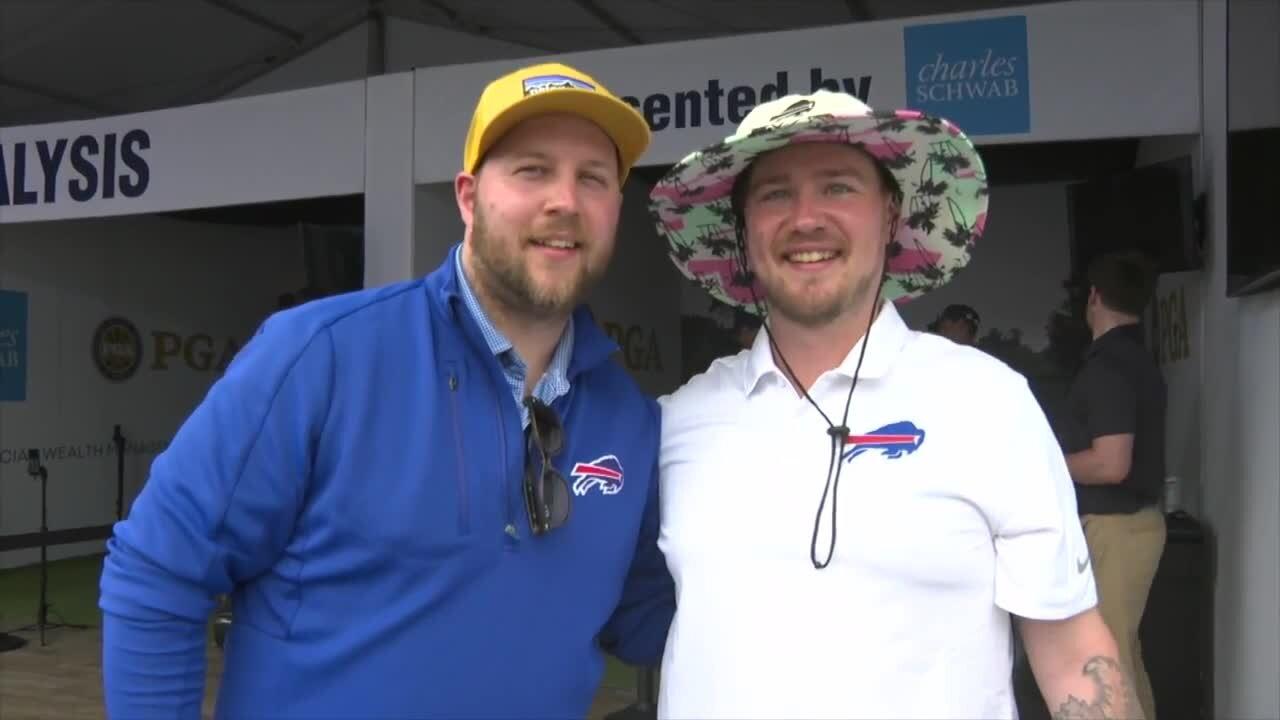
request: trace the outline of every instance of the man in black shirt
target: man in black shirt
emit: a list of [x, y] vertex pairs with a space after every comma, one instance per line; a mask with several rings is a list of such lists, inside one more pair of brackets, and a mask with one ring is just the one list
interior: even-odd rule
[[975, 345], [980, 322], [978, 313], [972, 307], [962, 304], [951, 304], [946, 307], [933, 322], [927, 326], [929, 331], [948, 338], [959, 344], [968, 345]]
[[1096, 259], [1087, 270], [1089, 293], [1085, 316], [1094, 337], [1068, 397], [1069, 414], [1074, 422], [1075, 437], [1067, 438], [1065, 449], [1098, 588], [1100, 610], [1118, 643], [1122, 662], [1128, 663], [1146, 719], [1156, 717], [1151, 688], [1142, 660], [1138, 629], [1166, 538], [1165, 518], [1158, 505], [1164, 477], [1166, 388], [1160, 371], [1144, 344], [1140, 317], [1154, 294], [1155, 274], [1147, 259], [1136, 253], [1116, 253]]
[[733, 331], [734, 337], [741, 349], [749, 350], [753, 345], [762, 323], [758, 316], [738, 309], [734, 313], [734, 320]]

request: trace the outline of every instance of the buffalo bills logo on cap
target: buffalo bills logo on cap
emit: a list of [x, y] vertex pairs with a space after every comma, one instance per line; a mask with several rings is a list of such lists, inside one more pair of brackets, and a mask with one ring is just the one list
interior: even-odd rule
[[623, 472], [620, 462], [615, 455], [605, 455], [593, 461], [585, 463], [580, 462], [575, 464], [571, 472], [573, 479], [572, 489], [575, 495], [582, 496], [594, 488], [599, 490], [603, 495], [614, 495], [620, 492], [624, 483]]
[[810, 113], [816, 105], [815, 101], [808, 98], [804, 98], [791, 104], [782, 111], [769, 118], [769, 125], [776, 127], [784, 125], [788, 121], [795, 121]]
[[570, 89], [578, 89], [595, 91], [596, 87], [590, 83], [580, 79], [560, 74], [540, 75], [525, 78], [522, 82], [524, 96], [532, 95], [551, 90]]
[[846, 463], [859, 455], [869, 452], [879, 452], [889, 459], [896, 459], [915, 452], [922, 444], [926, 434], [911, 422], [901, 421], [886, 425], [865, 434], [851, 435], [846, 439], [846, 448], [842, 457]]

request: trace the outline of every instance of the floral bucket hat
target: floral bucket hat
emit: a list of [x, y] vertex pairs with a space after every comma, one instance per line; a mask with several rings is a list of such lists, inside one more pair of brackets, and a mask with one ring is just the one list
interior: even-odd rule
[[833, 142], [850, 144], [870, 154], [892, 174], [903, 194], [901, 216], [889, 248], [882, 298], [900, 303], [947, 283], [969, 261], [973, 247], [983, 233], [988, 205], [988, 186], [984, 165], [973, 143], [951, 122], [912, 110], [874, 111], [851, 94], [820, 90], [808, 96], [790, 95], [758, 105], [746, 116], [734, 134], [677, 162], [658, 182], [650, 193], [650, 213], [678, 269], [720, 301], [756, 314], [766, 295], [741, 264], [731, 197], [737, 177], [761, 154], [798, 142]]

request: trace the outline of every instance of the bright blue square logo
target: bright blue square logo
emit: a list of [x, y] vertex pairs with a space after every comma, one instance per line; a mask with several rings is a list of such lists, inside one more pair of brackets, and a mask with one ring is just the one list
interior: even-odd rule
[[1031, 125], [1028, 46], [1025, 15], [911, 26], [904, 29], [907, 107], [948, 118], [970, 136], [1027, 133]]
[[28, 302], [27, 295], [21, 292], [0, 290], [0, 402], [21, 402], [26, 400], [27, 372], [27, 346]]

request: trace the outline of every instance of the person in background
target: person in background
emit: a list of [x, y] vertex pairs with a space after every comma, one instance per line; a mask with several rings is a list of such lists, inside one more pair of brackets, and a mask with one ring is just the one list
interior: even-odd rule
[[739, 308], [733, 311], [734, 321], [732, 330], [734, 338], [742, 350], [749, 350], [753, 344], [761, 326], [760, 319], [755, 315]]
[[580, 304], [612, 260], [624, 180], [651, 140], [644, 118], [594, 79], [570, 66], [543, 64], [516, 70], [486, 86], [475, 109], [454, 187], [466, 234], [438, 268], [424, 278], [317, 300], [270, 317], [153, 464], [148, 484], [109, 542], [101, 584], [105, 699], [108, 718], [201, 718], [208, 616], [219, 593], [231, 594], [233, 613], [216, 713], [218, 718], [408, 718], [585, 717], [603, 674], [603, 649], [636, 666], [657, 663], [673, 610], [672, 582], [657, 548], [659, 409], [611, 358], [617, 349]]
[[661, 666], [660, 718], [1013, 718], [1011, 617], [1015, 616], [1043, 697], [1058, 718], [1134, 718], [1138, 712], [1112, 637], [1097, 610], [1095, 585], [1064, 457], [1024, 378], [982, 351], [908, 329], [893, 304], [946, 284], [966, 263], [987, 219], [987, 183], [982, 161], [972, 143], [950, 122], [915, 111], [875, 112], [852, 95], [822, 91], [769, 101], [753, 108], [732, 136], [678, 162], [651, 192], [651, 212], [678, 268], [718, 299], [764, 316], [763, 330], [749, 351], [725, 357], [663, 399], [661, 545], [677, 585], [677, 611]]
[[1150, 681], [1142, 659], [1139, 629], [1149, 593], [1165, 546], [1167, 529], [1159, 501], [1164, 479], [1166, 388], [1159, 368], [1145, 345], [1140, 317], [1154, 296], [1156, 275], [1150, 261], [1138, 252], [1117, 252], [1099, 257], [1087, 268], [1088, 297], [1084, 314], [1093, 339], [1068, 395], [1069, 426], [1077, 431], [1068, 434], [1066, 452], [1096, 581], [1102, 615], [1118, 642], [1122, 664], [1132, 672], [1145, 717], [1152, 720], [1156, 712]]
[[959, 344], [975, 346], [980, 324], [979, 314], [972, 307], [962, 304], [951, 304], [946, 307], [928, 327], [929, 331], [947, 338]]

